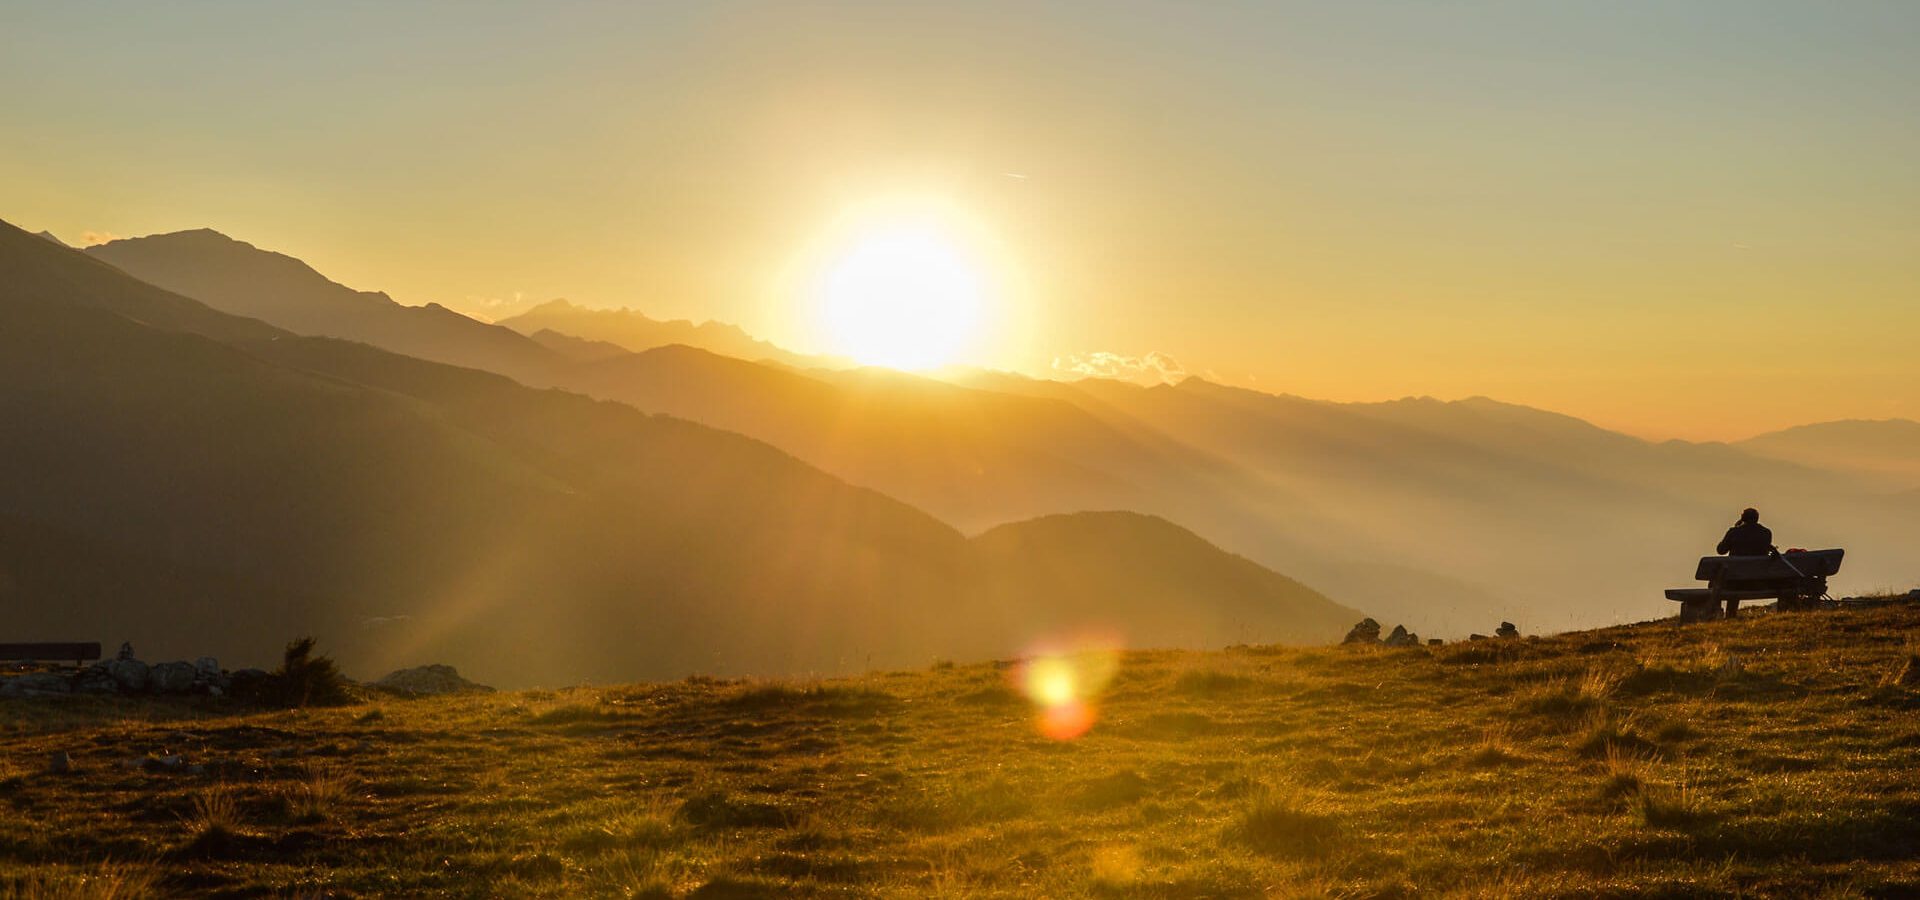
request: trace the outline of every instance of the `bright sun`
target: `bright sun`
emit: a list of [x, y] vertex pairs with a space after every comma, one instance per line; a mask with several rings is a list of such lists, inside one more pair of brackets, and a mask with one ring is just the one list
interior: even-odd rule
[[933, 368], [951, 362], [975, 337], [981, 325], [986, 296], [985, 278], [959, 244], [936, 227], [917, 224], [891, 224], [863, 232], [825, 270], [817, 289], [825, 331], [838, 352], [865, 364], [912, 370]]

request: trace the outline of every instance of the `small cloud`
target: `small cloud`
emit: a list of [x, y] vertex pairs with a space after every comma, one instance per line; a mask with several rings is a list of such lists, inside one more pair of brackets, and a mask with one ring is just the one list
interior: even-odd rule
[[1095, 351], [1087, 354], [1077, 354], [1054, 358], [1051, 366], [1055, 371], [1087, 377], [1106, 378], [1149, 384], [1174, 383], [1188, 374], [1184, 367], [1171, 357], [1158, 351], [1151, 351], [1139, 357], [1104, 351]]
[[81, 242], [83, 246], [93, 246], [119, 240], [121, 236], [108, 231], [84, 230], [81, 235]]
[[1025, 174], [1008, 172], [1002, 174], [1008, 178], [1018, 180], [1028, 180], [1029, 176]]
[[523, 292], [515, 291], [510, 298], [478, 296], [470, 295], [465, 298], [469, 306], [482, 309], [491, 309], [522, 306], [525, 301]]

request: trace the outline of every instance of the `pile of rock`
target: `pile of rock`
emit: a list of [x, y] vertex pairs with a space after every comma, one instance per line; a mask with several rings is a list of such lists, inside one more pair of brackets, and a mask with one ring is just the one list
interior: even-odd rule
[[[1520, 633], [1515, 625], [1511, 622], [1503, 621], [1495, 633], [1495, 637], [1504, 639], [1520, 637]], [[1469, 639], [1473, 641], [1489, 640], [1487, 635], [1475, 633], [1470, 635]]]
[[1355, 625], [1348, 633], [1343, 640], [1342, 644], [1369, 644], [1378, 642], [1381, 629], [1380, 624], [1369, 616]]
[[128, 656], [98, 662], [78, 670], [30, 672], [0, 679], [0, 696], [27, 696], [153, 694], [199, 694], [219, 696], [230, 690], [234, 676], [252, 673], [226, 673], [213, 657], [202, 657], [193, 662], [175, 661], [150, 664]]
[[1397, 625], [1383, 642], [1384, 646], [1397, 647], [1417, 646], [1421, 643], [1418, 635], [1409, 631], [1402, 625]]
[[452, 666], [435, 664], [399, 670], [391, 673], [375, 682], [373, 686], [411, 695], [434, 695], [454, 693], [492, 692], [494, 688], [465, 679]]
[[1409, 631], [1402, 625], [1397, 625], [1383, 641], [1380, 636], [1381, 627], [1378, 622], [1369, 617], [1356, 624], [1343, 639], [1343, 644], [1379, 644], [1391, 647], [1408, 647], [1419, 646], [1421, 642], [1418, 635]]

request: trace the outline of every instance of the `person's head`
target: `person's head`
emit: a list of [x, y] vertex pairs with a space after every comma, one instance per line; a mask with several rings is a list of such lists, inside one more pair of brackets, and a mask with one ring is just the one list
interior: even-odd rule
[[1759, 514], [1755, 508], [1746, 508], [1740, 515], [1739, 521], [1744, 524], [1754, 524], [1759, 522]]

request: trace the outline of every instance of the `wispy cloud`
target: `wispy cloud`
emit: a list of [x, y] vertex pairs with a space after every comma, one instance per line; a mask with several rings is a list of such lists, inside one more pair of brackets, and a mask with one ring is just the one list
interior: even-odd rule
[[81, 234], [81, 242], [83, 246], [93, 246], [119, 240], [121, 236], [108, 231], [84, 230]]
[[1133, 356], [1105, 351], [1095, 351], [1084, 354], [1074, 354], [1055, 358], [1052, 362], [1052, 369], [1058, 372], [1089, 377], [1108, 378], [1148, 384], [1173, 383], [1187, 376], [1187, 370], [1169, 355], [1153, 350], [1141, 356]]

